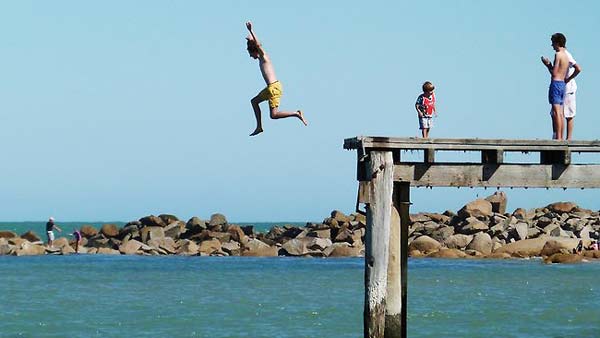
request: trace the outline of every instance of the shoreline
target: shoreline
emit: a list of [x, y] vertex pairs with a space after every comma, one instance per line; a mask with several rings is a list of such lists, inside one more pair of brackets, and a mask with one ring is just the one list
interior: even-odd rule
[[[305, 257], [364, 257], [364, 241], [366, 217], [358, 212], [347, 215], [336, 209], [320, 223], [307, 222], [305, 226], [286, 225], [273, 227], [265, 232], [256, 232], [253, 225], [238, 225], [229, 223], [223, 214], [213, 214], [208, 221], [195, 216], [185, 222], [172, 215], [166, 214], [145, 216], [136, 221], [126, 223], [121, 227], [110, 223], [104, 224], [98, 229], [90, 225], [85, 225], [80, 228], [82, 239], [78, 250], [82, 254], [170, 255], [193, 256], [243, 256], [266, 257], [282, 256]], [[585, 249], [600, 238], [600, 212], [582, 208], [571, 202], [555, 202], [544, 207], [528, 210], [518, 208], [511, 213], [506, 212], [507, 198], [505, 192], [497, 192], [487, 197], [471, 201], [456, 212], [431, 213], [425, 212], [410, 215], [409, 234], [409, 257], [454, 258], [468, 259], [477, 258], [489, 258], [498, 259], [540, 257], [547, 263], [573, 263], [600, 259], [600, 250], [584, 250], [578, 254], [572, 253], [581, 241]], [[48, 247], [39, 235], [31, 230], [19, 235], [14, 232], [0, 230], [0, 255], [66, 255], [75, 253], [76, 243], [74, 239], [59, 237], [55, 240], [52, 247]]]

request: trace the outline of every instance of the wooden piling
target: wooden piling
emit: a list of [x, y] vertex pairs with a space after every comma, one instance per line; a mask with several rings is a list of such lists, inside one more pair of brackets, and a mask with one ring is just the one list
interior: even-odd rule
[[393, 182], [393, 159], [391, 151], [371, 151], [367, 169], [370, 178], [369, 197], [369, 202], [367, 206], [367, 228], [365, 239], [365, 285], [364, 338], [383, 338], [385, 327], [385, 315], [387, 284], [387, 273], [389, 256], [390, 228]]
[[400, 216], [397, 209], [394, 205], [391, 210], [390, 235], [387, 281], [386, 312], [385, 317], [385, 329], [384, 338], [394, 338], [401, 337], [402, 327], [402, 321], [401, 317], [402, 311], [402, 296], [401, 273], [401, 225]]

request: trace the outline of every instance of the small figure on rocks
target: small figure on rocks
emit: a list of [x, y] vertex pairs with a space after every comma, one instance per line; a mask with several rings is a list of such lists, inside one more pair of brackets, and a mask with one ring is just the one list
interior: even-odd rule
[[261, 73], [267, 85], [258, 95], [251, 99], [251, 103], [254, 111], [257, 125], [255, 130], [249, 136], [254, 136], [263, 132], [261, 116], [261, 111], [258, 103], [268, 100], [270, 109], [270, 118], [277, 119], [291, 117], [297, 117], [305, 126], [308, 124], [301, 110], [297, 110], [293, 112], [280, 111], [279, 106], [282, 93], [282, 86], [276, 77], [273, 65], [270, 58], [263, 48], [253, 31], [251, 22], [247, 22], [246, 26], [251, 35], [247, 37], [247, 50], [250, 56], [254, 59], [258, 59]]
[[593, 241], [590, 247], [590, 250], [594, 250], [594, 251], [599, 249], [598, 243], [597, 241]]
[[46, 231], [48, 239], [48, 246], [51, 247], [53, 246], [54, 234], [53, 230], [55, 229], [59, 231], [60, 232], [62, 232], [62, 229], [55, 224], [54, 221], [55, 221], [53, 217], [50, 217], [47, 223], [46, 224]]
[[574, 250], [573, 249], [573, 253], [577, 254], [581, 254], [583, 250], [583, 242], [581, 239], [578, 244]]
[[433, 115], [437, 116], [437, 113], [435, 105], [435, 96], [434, 91], [435, 87], [431, 82], [427, 81], [428, 82], [423, 83], [422, 88], [423, 93], [419, 95], [415, 104], [415, 107], [417, 111], [419, 120], [419, 128], [421, 129], [423, 138], [428, 138], [430, 129], [433, 125]]
[[79, 247], [79, 246], [81, 243], [82, 236], [80, 231], [77, 229], [75, 229], [72, 234], [74, 236], [75, 242], [75, 252], [78, 253]]

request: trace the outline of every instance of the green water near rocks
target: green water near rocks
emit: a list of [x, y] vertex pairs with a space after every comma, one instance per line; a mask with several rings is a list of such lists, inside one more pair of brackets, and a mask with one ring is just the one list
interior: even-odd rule
[[[219, 257], [170, 257], [71, 255], [72, 256], [0, 257], [0, 337], [319, 337], [362, 337], [363, 285], [363, 258], [332, 259]], [[544, 265], [538, 260], [471, 260], [409, 259], [408, 332], [410, 337], [600, 337], [600, 263], [572, 265]]]

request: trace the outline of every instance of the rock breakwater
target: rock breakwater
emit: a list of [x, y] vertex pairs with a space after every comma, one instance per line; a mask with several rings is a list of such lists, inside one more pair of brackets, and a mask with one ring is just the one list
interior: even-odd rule
[[[81, 254], [217, 256], [286, 256], [309, 257], [350, 257], [363, 256], [366, 219], [364, 215], [357, 213], [347, 215], [340, 211], [335, 210], [320, 223], [308, 223], [303, 227], [289, 225], [275, 226], [267, 232], [256, 232], [253, 226], [242, 226], [229, 223], [224, 214], [214, 214], [207, 220], [195, 216], [184, 222], [174, 215], [165, 214], [146, 216], [119, 227], [113, 224], [104, 224], [98, 229], [88, 225], [81, 226], [82, 239], [78, 249]], [[600, 238], [600, 212], [582, 208], [571, 202], [558, 202], [539, 208], [528, 210], [518, 208], [511, 213], [506, 213], [507, 197], [503, 192], [497, 192], [487, 198], [471, 201], [456, 212], [431, 213], [425, 212], [410, 215], [409, 234], [409, 255], [413, 257], [462, 258], [508, 258], [543, 257], [548, 262], [574, 262], [600, 258], [600, 250], [584, 250]], [[35, 232], [30, 230], [20, 235], [10, 231], [0, 231], [0, 255], [16, 255], [75, 254], [76, 242], [63, 237], [57, 238], [51, 247], [46, 246]], [[574, 250], [581, 241], [584, 251], [574, 256]]]

